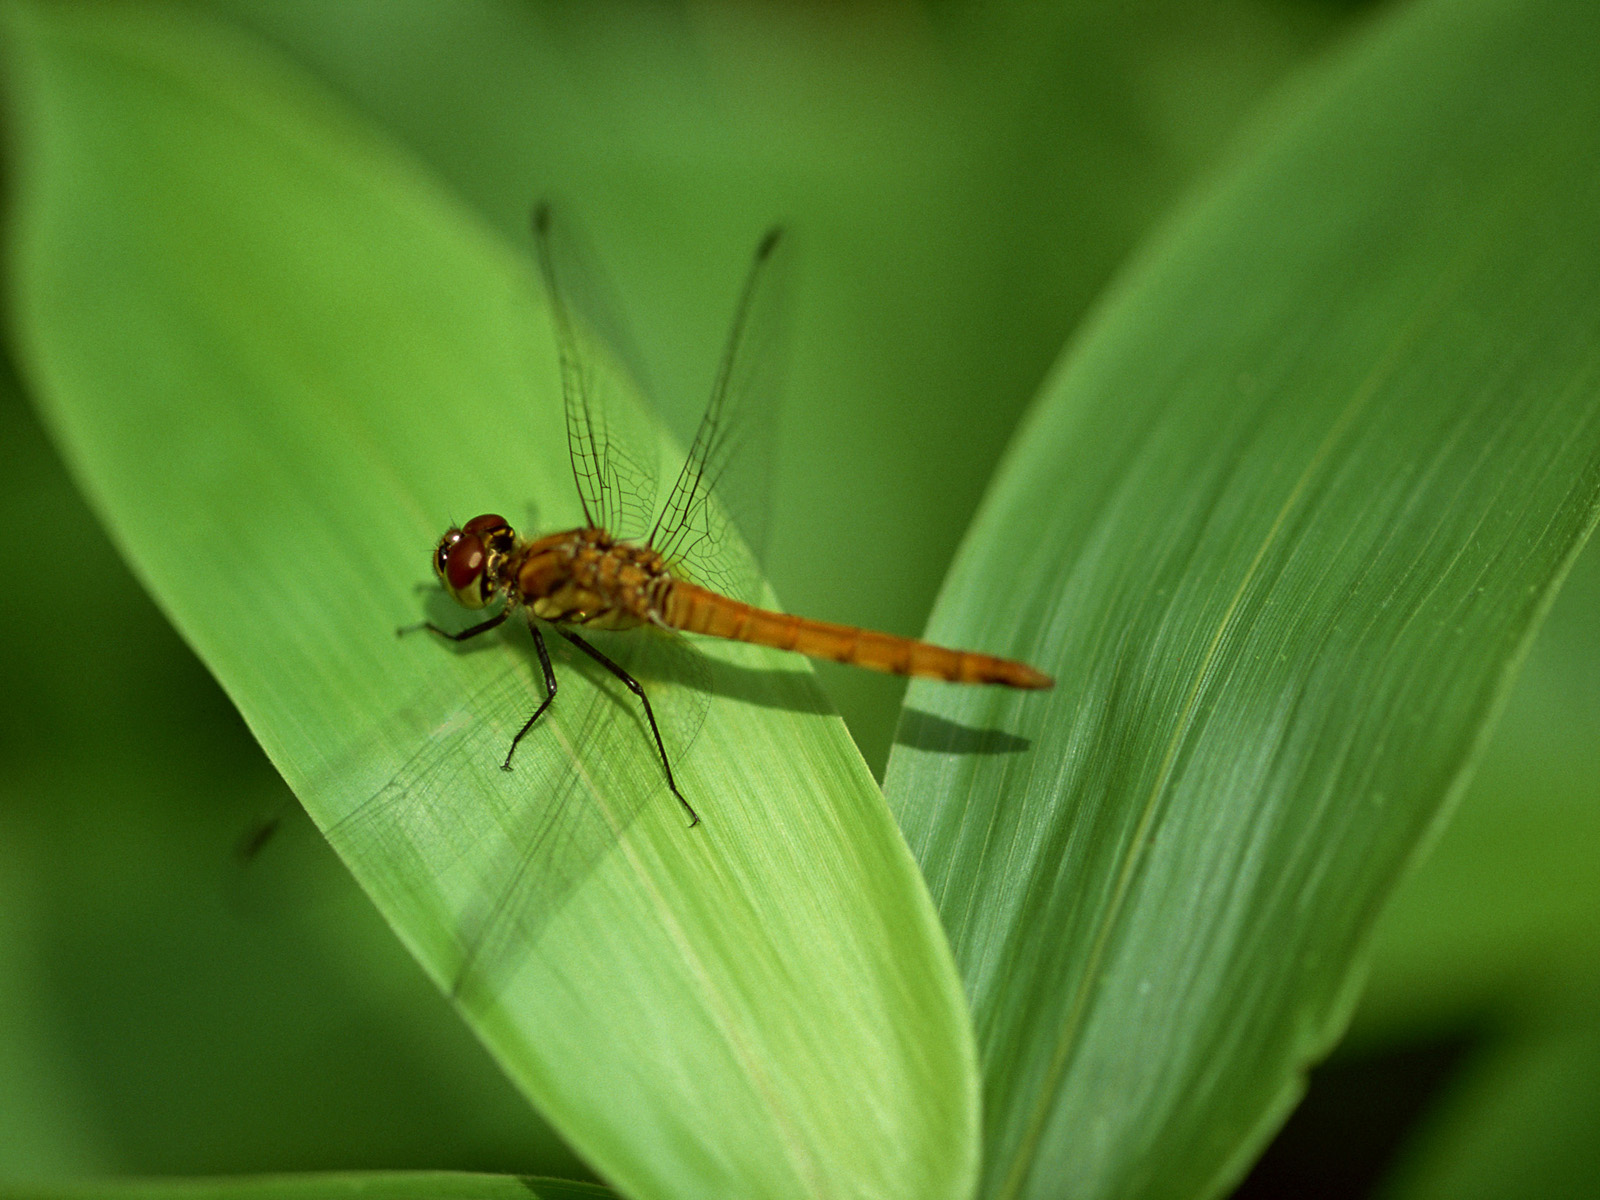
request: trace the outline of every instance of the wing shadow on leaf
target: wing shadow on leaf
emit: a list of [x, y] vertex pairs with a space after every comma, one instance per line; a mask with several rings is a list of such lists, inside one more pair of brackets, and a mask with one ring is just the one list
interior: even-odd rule
[[[621, 682], [557, 637], [546, 637], [559, 686], [555, 702], [519, 746], [511, 772], [500, 768], [513, 734], [532, 713], [544, 693], [527, 635], [519, 620], [501, 632], [463, 643], [440, 642], [438, 653], [485, 658], [487, 683], [445, 710], [427, 738], [383, 786], [325, 832], [442, 987], [467, 1008], [493, 1001], [536, 950], [548, 924], [618, 846], [633, 822], [653, 803], [676, 820], [678, 815], [639, 702]], [[686, 637], [643, 631], [584, 634], [645, 686], [674, 768], [691, 761], [711, 696], [804, 712], [832, 712], [818, 689], [788, 686], [788, 671], [745, 668], [700, 654]], [[519, 655], [494, 661], [507, 636], [517, 641]]]
[[677, 809], [658, 766], [626, 748], [623, 739], [649, 736], [625, 716], [630, 696], [616, 680], [590, 674], [571, 661], [560, 662], [559, 717], [553, 709], [518, 749], [513, 771], [500, 769], [512, 735], [533, 710], [536, 688], [524, 664], [511, 659], [494, 671], [488, 683], [449, 711], [401, 768], [367, 799], [325, 833], [442, 988], [469, 1009], [495, 999], [536, 949], [547, 926], [619, 844], [619, 840], [652, 800]]

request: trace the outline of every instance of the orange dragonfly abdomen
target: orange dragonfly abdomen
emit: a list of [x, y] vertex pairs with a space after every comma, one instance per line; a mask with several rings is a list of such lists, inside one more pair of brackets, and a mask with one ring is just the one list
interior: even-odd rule
[[751, 643], [893, 674], [936, 678], [956, 683], [993, 684], [1028, 689], [1052, 687], [1052, 678], [1020, 662], [976, 652], [952, 650], [915, 639], [762, 609], [681, 580], [672, 580], [657, 611], [663, 624], [678, 630]]

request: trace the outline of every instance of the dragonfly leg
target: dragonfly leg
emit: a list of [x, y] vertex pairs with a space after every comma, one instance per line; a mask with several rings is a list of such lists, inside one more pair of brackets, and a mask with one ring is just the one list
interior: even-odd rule
[[451, 632], [431, 622], [423, 622], [413, 625], [400, 627], [396, 631], [397, 637], [426, 629], [447, 639], [458, 642], [467, 640], [497, 627], [507, 619], [509, 612], [503, 608], [499, 613], [480, 623], [459, 632]]
[[648, 698], [641, 684], [607, 656], [576, 634], [558, 626], [557, 631], [571, 643], [587, 654], [620, 680], [640, 699], [661, 757], [669, 788], [690, 818], [691, 828], [700, 821], [698, 815], [679, 790], [675, 782], [661, 736]]
[[528, 620], [529, 627], [540, 662], [547, 691], [546, 697], [512, 739], [502, 766], [502, 770], [512, 771], [512, 759], [519, 743], [555, 698], [558, 686], [546, 645], [530, 613]]

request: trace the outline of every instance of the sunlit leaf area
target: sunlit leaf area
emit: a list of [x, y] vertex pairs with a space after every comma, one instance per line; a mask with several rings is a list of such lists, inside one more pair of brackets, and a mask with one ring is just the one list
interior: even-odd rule
[[[1589, 1197], [1600, 1174], [1600, 561], [1584, 548], [1600, 509], [1600, 9], [1570, 0], [1139, 0], [1135, 4], [85, 3], [3, 0], [4, 311], [0, 749], [0, 1194], [32, 1197], [1357, 1198]], [[770, 608], [1003, 658], [1013, 687], [916, 679], [695, 634], [586, 628], [601, 659], [512, 605], [506, 623], [454, 644], [418, 625], [458, 632], [501, 611], [457, 607], [478, 583], [440, 534], [491, 513], [529, 539], [597, 525], [654, 543], [683, 577]], [[855, 641], [857, 658], [978, 668], [882, 640]]]

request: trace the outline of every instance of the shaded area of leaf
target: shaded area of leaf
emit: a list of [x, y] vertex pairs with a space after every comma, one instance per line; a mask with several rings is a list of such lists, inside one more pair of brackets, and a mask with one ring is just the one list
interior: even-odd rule
[[1000, 728], [982, 728], [968, 725], [918, 709], [905, 708], [895, 736], [895, 744], [925, 751], [959, 755], [986, 755], [1023, 753], [1032, 747], [1032, 741]]

